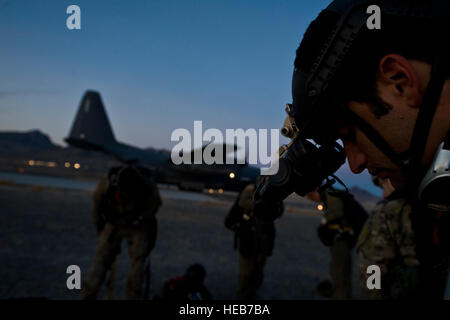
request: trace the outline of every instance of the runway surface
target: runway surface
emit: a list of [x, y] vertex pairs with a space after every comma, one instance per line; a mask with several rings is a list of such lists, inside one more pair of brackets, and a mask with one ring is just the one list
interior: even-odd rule
[[[73, 264], [80, 266], [83, 276], [91, 266], [97, 239], [91, 220], [91, 191], [32, 185], [20, 185], [4, 182], [0, 188], [0, 298], [43, 297], [54, 299], [79, 299], [79, 292], [66, 289], [66, 267]], [[234, 200], [234, 194], [221, 195], [195, 194], [169, 189], [161, 189], [164, 204], [158, 213], [158, 235], [155, 249], [151, 253], [152, 266], [151, 297], [160, 293], [164, 282], [170, 278], [181, 275], [190, 264], [202, 263], [207, 271], [206, 285], [215, 299], [234, 299], [237, 285], [237, 253], [233, 249], [233, 233], [223, 226], [223, 220]], [[302, 203], [296, 207], [288, 203], [283, 217], [276, 222], [277, 237], [273, 256], [269, 258], [266, 268], [264, 283], [260, 290], [259, 299], [320, 299], [315, 289], [318, 282], [328, 276], [329, 251], [319, 241], [315, 231], [321, 217], [311, 209], [306, 209]], [[115, 298], [123, 298], [125, 284], [129, 269], [127, 247], [123, 244], [116, 275]], [[359, 298], [359, 290], [354, 282], [355, 296]], [[105, 298], [106, 294], [104, 289], [100, 298]]]

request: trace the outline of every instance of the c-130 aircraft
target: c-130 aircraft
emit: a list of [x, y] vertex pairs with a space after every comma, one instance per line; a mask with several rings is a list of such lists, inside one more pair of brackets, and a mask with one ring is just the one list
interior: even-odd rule
[[[146, 167], [152, 171], [155, 179], [159, 183], [171, 184], [176, 185], [183, 190], [201, 191], [205, 188], [241, 191], [248, 183], [255, 182], [260, 170], [247, 164], [215, 164], [211, 165], [201, 164], [185, 164], [177, 165], [173, 164], [169, 153], [143, 149], [117, 141], [113, 132], [99, 92], [88, 90], [82, 98], [74, 121], [68, 137], [64, 139], [70, 145], [84, 149], [102, 152], [111, 156], [126, 164], [136, 164]], [[225, 145], [223, 145], [224, 151], [225, 156]]]

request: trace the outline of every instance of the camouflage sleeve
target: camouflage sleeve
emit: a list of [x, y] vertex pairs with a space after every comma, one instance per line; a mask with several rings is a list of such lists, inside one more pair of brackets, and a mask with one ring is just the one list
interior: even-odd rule
[[[419, 263], [416, 253], [415, 239], [410, 215], [411, 217], [412, 208], [410, 203], [403, 199], [404, 200], [398, 200], [403, 202], [401, 214], [397, 216], [397, 219], [389, 219], [388, 222], [392, 221], [393, 223], [389, 226], [394, 230], [400, 231], [393, 233], [394, 239], [399, 249], [400, 254], [402, 261], [405, 266], [412, 267], [417, 267]], [[388, 212], [392, 212], [395, 208], [395, 203], [392, 203], [392, 210], [389, 202], [387, 208]]]
[[102, 212], [103, 208], [102, 207], [104, 199], [108, 186], [108, 178], [104, 177], [98, 183], [96, 188], [93, 193], [93, 206], [92, 217], [94, 225], [95, 226], [98, 233], [103, 229], [104, 223], [102, 216]]
[[[372, 214], [365, 223], [358, 240], [357, 247], [359, 278], [361, 289], [367, 299], [377, 299], [396, 298], [413, 294], [414, 289], [417, 285], [418, 275], [418, 267], [419, 263], [416, 257], [414, 239], [410, 218], [411, 208], [410, 204], [404, 199], [395, 199], [390, 201], [385, 200], [377, 204]], [[374, 289], [370, 290], [367, 287], [367, 281], [370, 274], [367, 274], [367, 268], [371, 265], [376, 265], [380, 268], [381, 274], [381, 290]]]

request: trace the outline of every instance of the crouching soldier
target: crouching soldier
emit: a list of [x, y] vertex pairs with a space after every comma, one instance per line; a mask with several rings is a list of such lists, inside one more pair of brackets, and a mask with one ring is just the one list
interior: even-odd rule
[[121, 241], [126, 238], [131, 262], [131, 269], [126, 288], [125, 299], [143, 299], [143, 291], [144, 274], [147, 273], [149, 278], [149, 270], [145, 265], [150, 252], [154, 247], [156, 239], [157, 225], [155, 214], [162, 203], [157, 186], [152, 178], [149, 170], [136, 166], [123, 166], [112, 168], [106, 177], [101, 180], [94, 192], [93, 201], [94, 199], [93, 218], [99, 238], [95, 253], [93, 265], [84, 281], [82, 299], [95, 299], [105, 279], [107, 271], [110, 269], [121, 250]]
[[212, 297], [209, 291], [204, 284], [204, 280], [206, 277], [206, 269], [200, 264], [194, 264], [189, 266], [184, 275], [178, 277], [172, 278], [165, 282], [163, 290], [163, 297], [157, 297], [156, 300], [162, 300], [183, 301], [212, 300]]

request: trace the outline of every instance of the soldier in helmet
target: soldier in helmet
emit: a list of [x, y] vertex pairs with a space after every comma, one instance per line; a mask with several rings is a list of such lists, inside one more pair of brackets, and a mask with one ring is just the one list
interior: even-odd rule
[[353, 249], [361, 229], [364, 223], [367, 218], [367, 214], [363, 207], [346, 191], [338, 190], [330, 187], [326, 187], [307, 194], [308, 198], [319, 204], [320, 210], [324, 212], [324, 216], [318, 228], [318, 236], [322, 243], [330, 248], [330, 255], [331, 255], [329, 268], [331, 281], [322, 281], [317, 288], [319, 292], [324, 296], [339, 300], [352, 298], [352, 259]]
[[105, 279], [107, 273], [121, 250], [121, 241], [126, 239], [131, 262], [131, 268], [126, 287], [125, 299], [143, 299], [143, 284], [145, 269], [145, 262], [154, 246], [156, 238], [157, 224], [155, 214], [162, 203], [157, 186], [153, 180], [149, 171], [144, 168], [136, 166], [122, 166], [112, 168], [106, 177], [100, 181], [93, 195], [94, 204], [93, 213], [93, 218], [99, 239], [95, 252], [93, 265], [84, 281], [82, 295], [83, 299], [95, 299]]
[[[255, 184], [248, 184], [239, 195], [225, 219], [225, 226], [229, 229], [235, 231], [235, 248], [238, 247], [239, 251], [239, 277], [237, 295], [237, 300], [251, 300], [256, 298], [257, 291], [262, 284], [264, 276], [264, 269], [267, 258], [272, 255], [275, 238], [275, 227], [274, 222], [265, 222], [255, 218], [253, 204], [253, 193], [255, 189]], [[282, 202], [277, 202], [273, 207], [268, 209], [273, 210], [278, 217], [282, 215], [284, 208]]]

